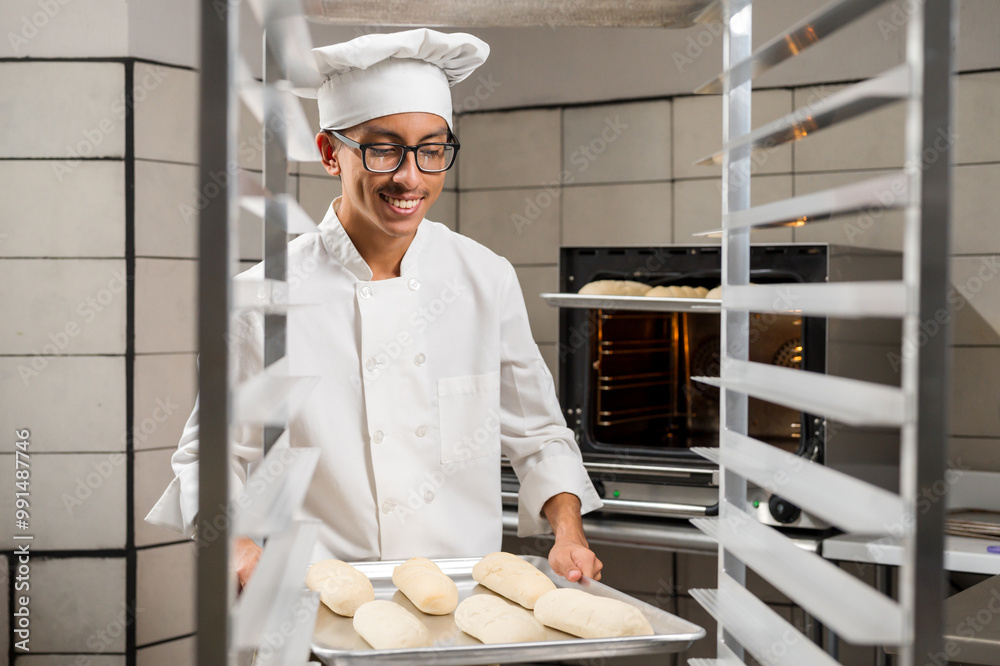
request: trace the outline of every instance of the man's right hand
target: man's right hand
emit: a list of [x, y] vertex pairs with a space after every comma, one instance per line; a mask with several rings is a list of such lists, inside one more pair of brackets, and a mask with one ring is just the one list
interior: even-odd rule
[[259, 560], [262, 550], [257, 544], [247, 537], [239, 537], [236, 542], [234, 555], [236, 568], [240, 589], [244, 588], [255, 568]]

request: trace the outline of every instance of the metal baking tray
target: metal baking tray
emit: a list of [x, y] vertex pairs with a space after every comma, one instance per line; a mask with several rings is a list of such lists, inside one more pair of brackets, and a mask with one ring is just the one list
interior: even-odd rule
[[539, 295], [551, 306], [567, 308], [587, 309], [620, 310], [686, 312], [721, 312], [721, 299], [689, 298], [677, 298], [633, 296], [591, 295], [556, 293], [543, 293]]
[[[327, 666], [379, 663], [392, 664], [432, 664], [436, 666], [536, 662], [586, 658], [607, 658], [646, 654], [684, 651], [707, 633], [703, 628], [600, 583], [587, 579], [574, 584], [554, 573], [544, 557], [522, 556], [548, 576], [557, 586], [581, 589], [598, 596], [621, 600], [638, 608], [649, 620], [655, 632], [653, 636], [639, 636], [609, 639], [582, 639], [548, 628], [546, 641], [493, 645], [484, 644], [458, 629], [453, 615], [433, 616], [420, 613], [391, 582], [392, 571], [402, 561], [363, 562], [351, 564], [369, 577], [374, 586], [376, 599], [392, 600], [410, 611], [427, 626], [434, 640], [434, 647], [410, 649], [374, 650], [353, 629], [352, 619], [338, 616], [320, 603], [311, 651]], [[495, 594], [473, 580], [471, 571], [480, 558], [435, 559], [442, 570], [454, 580], [458, 588], [460, 601], [474, 594]]]

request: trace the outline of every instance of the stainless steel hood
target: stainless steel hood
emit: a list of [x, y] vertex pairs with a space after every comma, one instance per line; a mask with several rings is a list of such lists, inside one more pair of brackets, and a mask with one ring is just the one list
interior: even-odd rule
[[312, 22], [347, 25], [371, 24], [403, 26], [519, 27], [538, 26], [561, 27], [640, 27], [683, 28], [712, 19], [718, 15], [718, 0], [387, 0], [376, 2], [369, 0], [303, 0], [305, 13]]

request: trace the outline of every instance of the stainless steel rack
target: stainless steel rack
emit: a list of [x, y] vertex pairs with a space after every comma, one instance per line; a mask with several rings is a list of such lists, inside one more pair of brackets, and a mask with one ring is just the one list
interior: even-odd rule
[[[724, 110], [723, 149], [703, 162], [721, 163], [723, 182], [722, 376], [695, 379], [721, 388], [720, 448], [697, 451], [721, 466], [720, 517], [694, 519], [693, 523], [719, 543], [718, 588], [691, 593], [719, 622], [717, 659], [691, 659], [692, 666], [743, 664], [747, 652], [761, 663], [826, 665], [840, 663], [745, 589], [745, 567], [750, 567], [836, 634], [853, 643], [895, 647], [902, 665], [915, 666], [941, 650], [944, 596], [943, 547], [943, 503], [918, 505], [921, 491], [944, 479], [948, 380], [947, 330], [917, 342], [920, 324], [947, 310], [950, 159], [933, 141], [950, 133], [952, 53], [956, 24], [952, 0], [928, 0], [908, 5], [906, 63], [755, 130], [750, 126], [751, 80], [884, 3], [880, 0], [836, 0], [751, 52], [752, 0], [727, 0], [724, 4], [724, 72], [697, 90], [703, 93], [722, 92]], [[887, 195], [905, 214], [904, 277], [898, 282], [750, 286], [748, 282], [750, 231], [757, 228], [811, 224], [872, 206]], [[755, 150], [806, 139], [812, 133], [893, 103], [906, 104], [906, 165], [900, 172], [853, 185], [750, 208], [750, 157]], [[746, 356], [749, 312], [793, 313], [842, 318], [893, 318], [903, 320], [902, 384], [895, 387], [753, 363]], [[850, 424], [899, 429], [901, 444], [899, 495], [779, 450], [747, 436], [747, 397], [755, 397]], [[852, 535], [900, 536], [903, 550], [898, 600], [886, 595], [815, 554], [801, 550], [785, 535], [752, 519], [745, 511], [748, 480], [764, 486]]]
[[[723, 367], [719, 379], [723, 404], [720, 449], [703, 452], [720, 465], [720, 518], [695, 521], [719, 546], [719, 586], [694, 593], [720, 623], [717, 660], [691, 660], [694, 665], [743, 663], [744, 651], [770, 664], [832, 664], [836, 662], [744, 588], [744, 572], [749, 565], [837, 633], [855, 642], [898, 644], [901, 664], [916, 665], [918, 655], [935, 654], [942, 640], [942, 502], [917, 512], [918, 492], [943, 476], [947, 404], [947, 334], [936, 335], [904, 357], [901, 390], [753, 364], [747, 358], [748, 312], [779, 301], [788, 306], [776, 311], [847, 317], [885, 316], [903, 319], [906, 340], [916, 340], [920, 322], [947, 307], [949, 159], [922, 162], [923, 151], [950, 128], [951, 116], [950, 74], [955, 25], [952, 0], [912, 2], [905, 65], [752, 132], [750, 125], [750, 80], [881, 4], [881, 0], [837, 0], [755, 51], [751, 51], [752, 0], [725, 1], [724, 73], [698, 91], [724, 93], [723, 151], [709, 159], [723, 167]], [[198, 544], [198, 665], [234, 664], [240, 650], [251, 650], [294, 612], [316, 608], [316, 596], [302, 593], [301, 578], [316, 526], [289, 521], [315, 463], [316, 453], [300, 449], [268, 492], [231, 502], [228, 475], [230, 428], [242, 422], [263, 425], [268, 456], [284, 449], [284, 426], [311, 380], [288, 376], [284, 353], [284, 314], [289, 307], [285, 268], [287, 233], [310, 231], [309, 218], [286, 193], [287, 160], [313, 159], [311, 133], [288, 89], [318, 85], [302, 0], [201, 0], [200, 189], [219, 192], [219, 174], [229, 174], [220, 196], [210, 197], [200, 214], [199, 311], [201, 450]], [[749, 286], [749, 230], [778, 225], [802, 225], [864, 208], [885, 190], [906, 213], [905, 275], [901, 283]], [[749, 205], [750, 152], [793, 140], [893, 102], [907, 104], [907, 168], [889, 177], [754, 208]], [[402, 25], [583, 25], [683, 27], [718, 13], [719, 0], [645, 0], [641, 2], [550, 0], [369, 2], [361, 0], [307, 0], [313, 16], [332, 23]], [[746, 436], [748, 395], [850, 422], [898, 427], [902, 434], [901, 494], [894, 494], [772, 449]], [[868, 587], [776, 532], [749, 519], [744, 511], [747, 479], [759, 482], [782, 471], [789, 480], [781, 495], [849, 532], [874, 535], [901, 531], [904, 554], [898, 602]], [[264, 214], [265, 279], [251, 287], [234, 285], [236, 211], [241, 207]], [[261, 317], [266, 370], [241, 386], [233, 386], [228, 334], [236, 311]], [[237, 106], [242, 100], [269, 131], [262, 188], [234, 172]], [[677, 311], [718, 311], [720, 302], [547, 294], [556, 306]], [[268, 539], [256, 576], [237, 605], [229, 567], [232, 537], [238, 533]], [[265, 34], [264, 82], [253, 81], [239, 58], [239, 11], [248, 6]], [[306, 622], [275, 645], [257, 663], [303, 664], [312, 623]], [[614, 525], [603, 536], [613, 540], [621, 528]]]

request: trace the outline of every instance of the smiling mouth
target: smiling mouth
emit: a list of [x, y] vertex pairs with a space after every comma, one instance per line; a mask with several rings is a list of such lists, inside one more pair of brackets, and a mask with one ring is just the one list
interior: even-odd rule
[[413, 208], [419, 205], [423, 198], [423, 197], [404, 199], [399, 199], [383, 194], [378, 195], [384, 200], [391, 204], [391, 205], [404, 210]]

